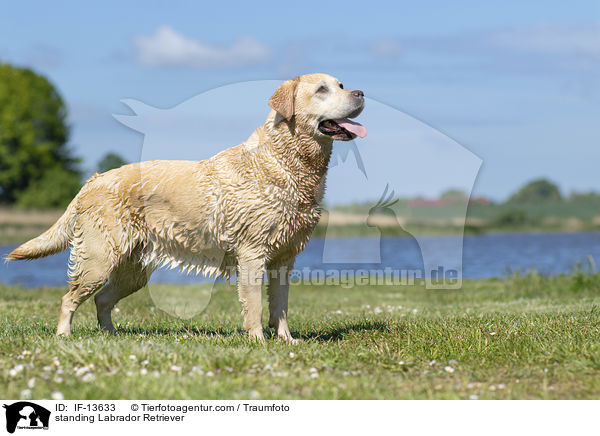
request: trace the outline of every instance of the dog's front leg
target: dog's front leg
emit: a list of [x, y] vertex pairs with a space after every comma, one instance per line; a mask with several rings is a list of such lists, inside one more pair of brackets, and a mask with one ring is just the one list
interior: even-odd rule
[[288, 307], [289, 283], [291, 270], [293, 266], [293, 261], [289, 265], [285, 265], [278, 268], [269, 268], [268, 273], [268, 285], [269, 307], [270, 317], [268, 326], [276, 330], [279, 338], [291, 343], [297, 342], [292, 338], [287, 321]]
[[242, 304], [242, 314], [244, 318], [243, 327], [250, 337], [258, 342], [264, 342], [264, 337], [261, 320], [262, 306], [262, 282], [265, 269], [264, 262], [257, 260], [247, 260], [240, 258], [238, 261], [238, 285], [239, 299]]

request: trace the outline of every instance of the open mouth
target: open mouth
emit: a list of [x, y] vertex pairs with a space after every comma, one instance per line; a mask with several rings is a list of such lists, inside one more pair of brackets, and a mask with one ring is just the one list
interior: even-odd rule
[[350, 140], [356, 138], [357, 136], [363, 138], [366, 136], [367, 132], [366, 128], [357, 122], [352, 121], [347, 118], [341, 118], [343, 119], [327, 120], [320, 122], [318, 128], [320, 132], [337, 140]]

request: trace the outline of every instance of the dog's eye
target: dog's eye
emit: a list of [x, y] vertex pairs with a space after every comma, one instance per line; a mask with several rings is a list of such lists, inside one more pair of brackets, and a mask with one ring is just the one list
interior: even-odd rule
[[328, 88], [326, 86], [322, 86], [318, 88], [317, 93], [323, 93], [328, 92]]
[[341, 83], [339, 83], [339, 87], [342, 89], [344, 89], [343, 84]]

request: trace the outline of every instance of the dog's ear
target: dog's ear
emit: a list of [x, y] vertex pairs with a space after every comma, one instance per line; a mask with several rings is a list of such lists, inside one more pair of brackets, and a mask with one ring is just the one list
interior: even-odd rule
[[272, 96], [269, 101], [269, 106], [273, 109], [285, 119], [289, 122], [294, 115], [295, 95], [298, 82], [298, 78], [294, 79], [288, 80], [278, 87]]

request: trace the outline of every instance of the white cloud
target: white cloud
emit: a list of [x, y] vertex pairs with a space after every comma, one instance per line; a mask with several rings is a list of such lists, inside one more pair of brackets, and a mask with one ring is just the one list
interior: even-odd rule
[[499, 31], [490, 35], [489, 41], [497, 46], [524, 51], [546, 54], [577, 55], [600, 56], [600, 26], [594, 25], [588, 26], [569, 27], [565, 26], [543, 26], [526, 29], [522, 28], [511, 29], [503, 31]]
[[377, 40], [371, 44], [370, 49], [373, 55], [380, 58], [395, 58], [399, 57], [402, 53], [402, 48], [400, 44], [396, 41], [392, 40]]
[[250, 37], [241, 37], [229, 47], [212, 46], [197, 40], [188, 38], [168, 26], [160, 26], [154, 35], [148, 37], [144, 36], [135, 37], [134, 42], [137, 52], [137, 59], [142, 65], [151, 66], [177, 66], [209, 69], [239, 67], [267, 60], [270, 54], [267, 47]]

